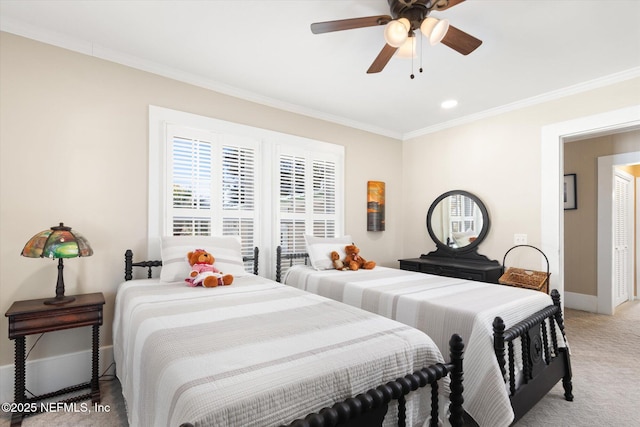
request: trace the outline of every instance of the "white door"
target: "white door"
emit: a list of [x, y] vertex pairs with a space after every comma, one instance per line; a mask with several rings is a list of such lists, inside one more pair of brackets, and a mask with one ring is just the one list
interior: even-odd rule
[[616, 169], [615, 168], [614, 179], [614, 190], [613, 217], [614, 221], [613, 228], [614, 239], [613, 264], [614, 270], [613, 272], [614, 306], [617, 306], [629, 299], [632, 280], [632, 261], [633, 251], [632, 246], [633, 224], [632, 220], [633, 210], [633, 185], [632, 176]]

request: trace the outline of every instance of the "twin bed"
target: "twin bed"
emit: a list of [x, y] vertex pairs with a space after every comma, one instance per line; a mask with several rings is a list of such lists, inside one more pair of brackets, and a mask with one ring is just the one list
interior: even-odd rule
[[[571, 367], [558, 291], [553, 291], [551, 296], [537, 291], [382, 267], [378, 266], [372, 270], [336, 271], [327, 261], [331, 244], [316, 238], [307, 241], [307, 253], [283, 254], [278, 247], [277, 254], [276, 281], [396, 320], [423, 331], [432, 338], [440, 350], [447, 349], [447, 334], [456, 333], [463, 337], [465, 344], [465, 409], [480, 426], [507, 426], [519, 419], [541, 399], [558, 381], [562, 380], [566, 400], [572, 401]], [[289, 261], [290, 266], [282, 277], [283, 261]], [[304, 260], [304, 265], [292, 265], [294, 260]], [[324, 239], [335, 246], [334, 239]]]
[[[463, 426], [462, 339], [453, 333], [446, 357], [425, 333], [393, 320], [245, 272], [239, 245], [234, 238], [167, 238], [163, 241], [162, 261], [133, 262], [131, 250], [125, 256], [125, 281], [117, 289], [113, 327], [114, 358], [131, 426], [315, 426], [372, 426], [376, 425], [421, 426], [428, 422], [433, 426], [445, 420], [456, 426]], [[187, 251], [202, 247], [215, 255], [218, 269], [234, 275], [233, 285], [213, 288], [189, 287], [184, 283], [189, 267], [184, 258]], [[161, 266], [159, 279], [133, 279], [132, 268]]]

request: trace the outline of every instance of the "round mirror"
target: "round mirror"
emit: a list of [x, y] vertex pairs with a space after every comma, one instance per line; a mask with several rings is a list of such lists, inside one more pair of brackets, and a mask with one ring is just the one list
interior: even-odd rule
[[490, 223], [486, 207], [476, 196], [468, 192], [460, 190], [454, 190], [443, 194], [436, 199], [429, 208], [426, 220], [427, 228], [430, 236], [436, 244], [438, 248], [453, 253], [467, 252], [477, 247], [485, 239]]

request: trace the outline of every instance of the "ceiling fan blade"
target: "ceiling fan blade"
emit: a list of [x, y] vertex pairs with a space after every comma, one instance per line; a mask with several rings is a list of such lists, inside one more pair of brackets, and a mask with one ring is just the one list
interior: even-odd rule
[[390, 46], [389, 44], [385, 44], [385, 45], [371, 65], [367, 71], [368, 74], [373, 73], [377, 73], [381, 72], [394, 54], [398, 48]]
[[[434, 9], [438, 11], [442, 11], [448, 9], [457, 5], [465, 1], [466, 0], [447, 0], [449, 1], [444, 0], [441, 0], [437, 1]], [[440, 7], [439, 4], [443, 4]]]
[[448, 30], [441, 42], [442, 43], [464, 55], [467, 55], [479, 47], [482, 43], [482, 41], [455, 27], [450, 25]]
[[314, 23], [311, 24], [311, 29], [312, 33], [316, 34], [360, 28], [387, 24], [392, 18], [387, 15], [380, 15], [375, 16], [338, 20]]

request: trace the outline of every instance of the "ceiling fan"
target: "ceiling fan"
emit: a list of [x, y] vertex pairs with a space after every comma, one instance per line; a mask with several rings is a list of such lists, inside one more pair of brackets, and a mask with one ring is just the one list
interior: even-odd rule
[[439, 20], [428, 15], [433, 11], [443, 11], [464, 2], [466, 0], [388, 0], [391, 15], [382, 15], [321, 22], [311, 24], [311, 31], [316, 34], [374, 26], [385, 25], [385, 39], [386, 43], [367, 71], [367, 73], [377, 73], [382, 71], [391, 58], [399, 49], [403, 50], [408, 48], [412, 55], [415, 48], [415, 31], [418, 30], [429, 39], [430, 44], [434, 45], [440, 42], [464, 55], [468, 55], [481, 45], [482, 41], [455, 27], [450, 25], [447, 20]]

